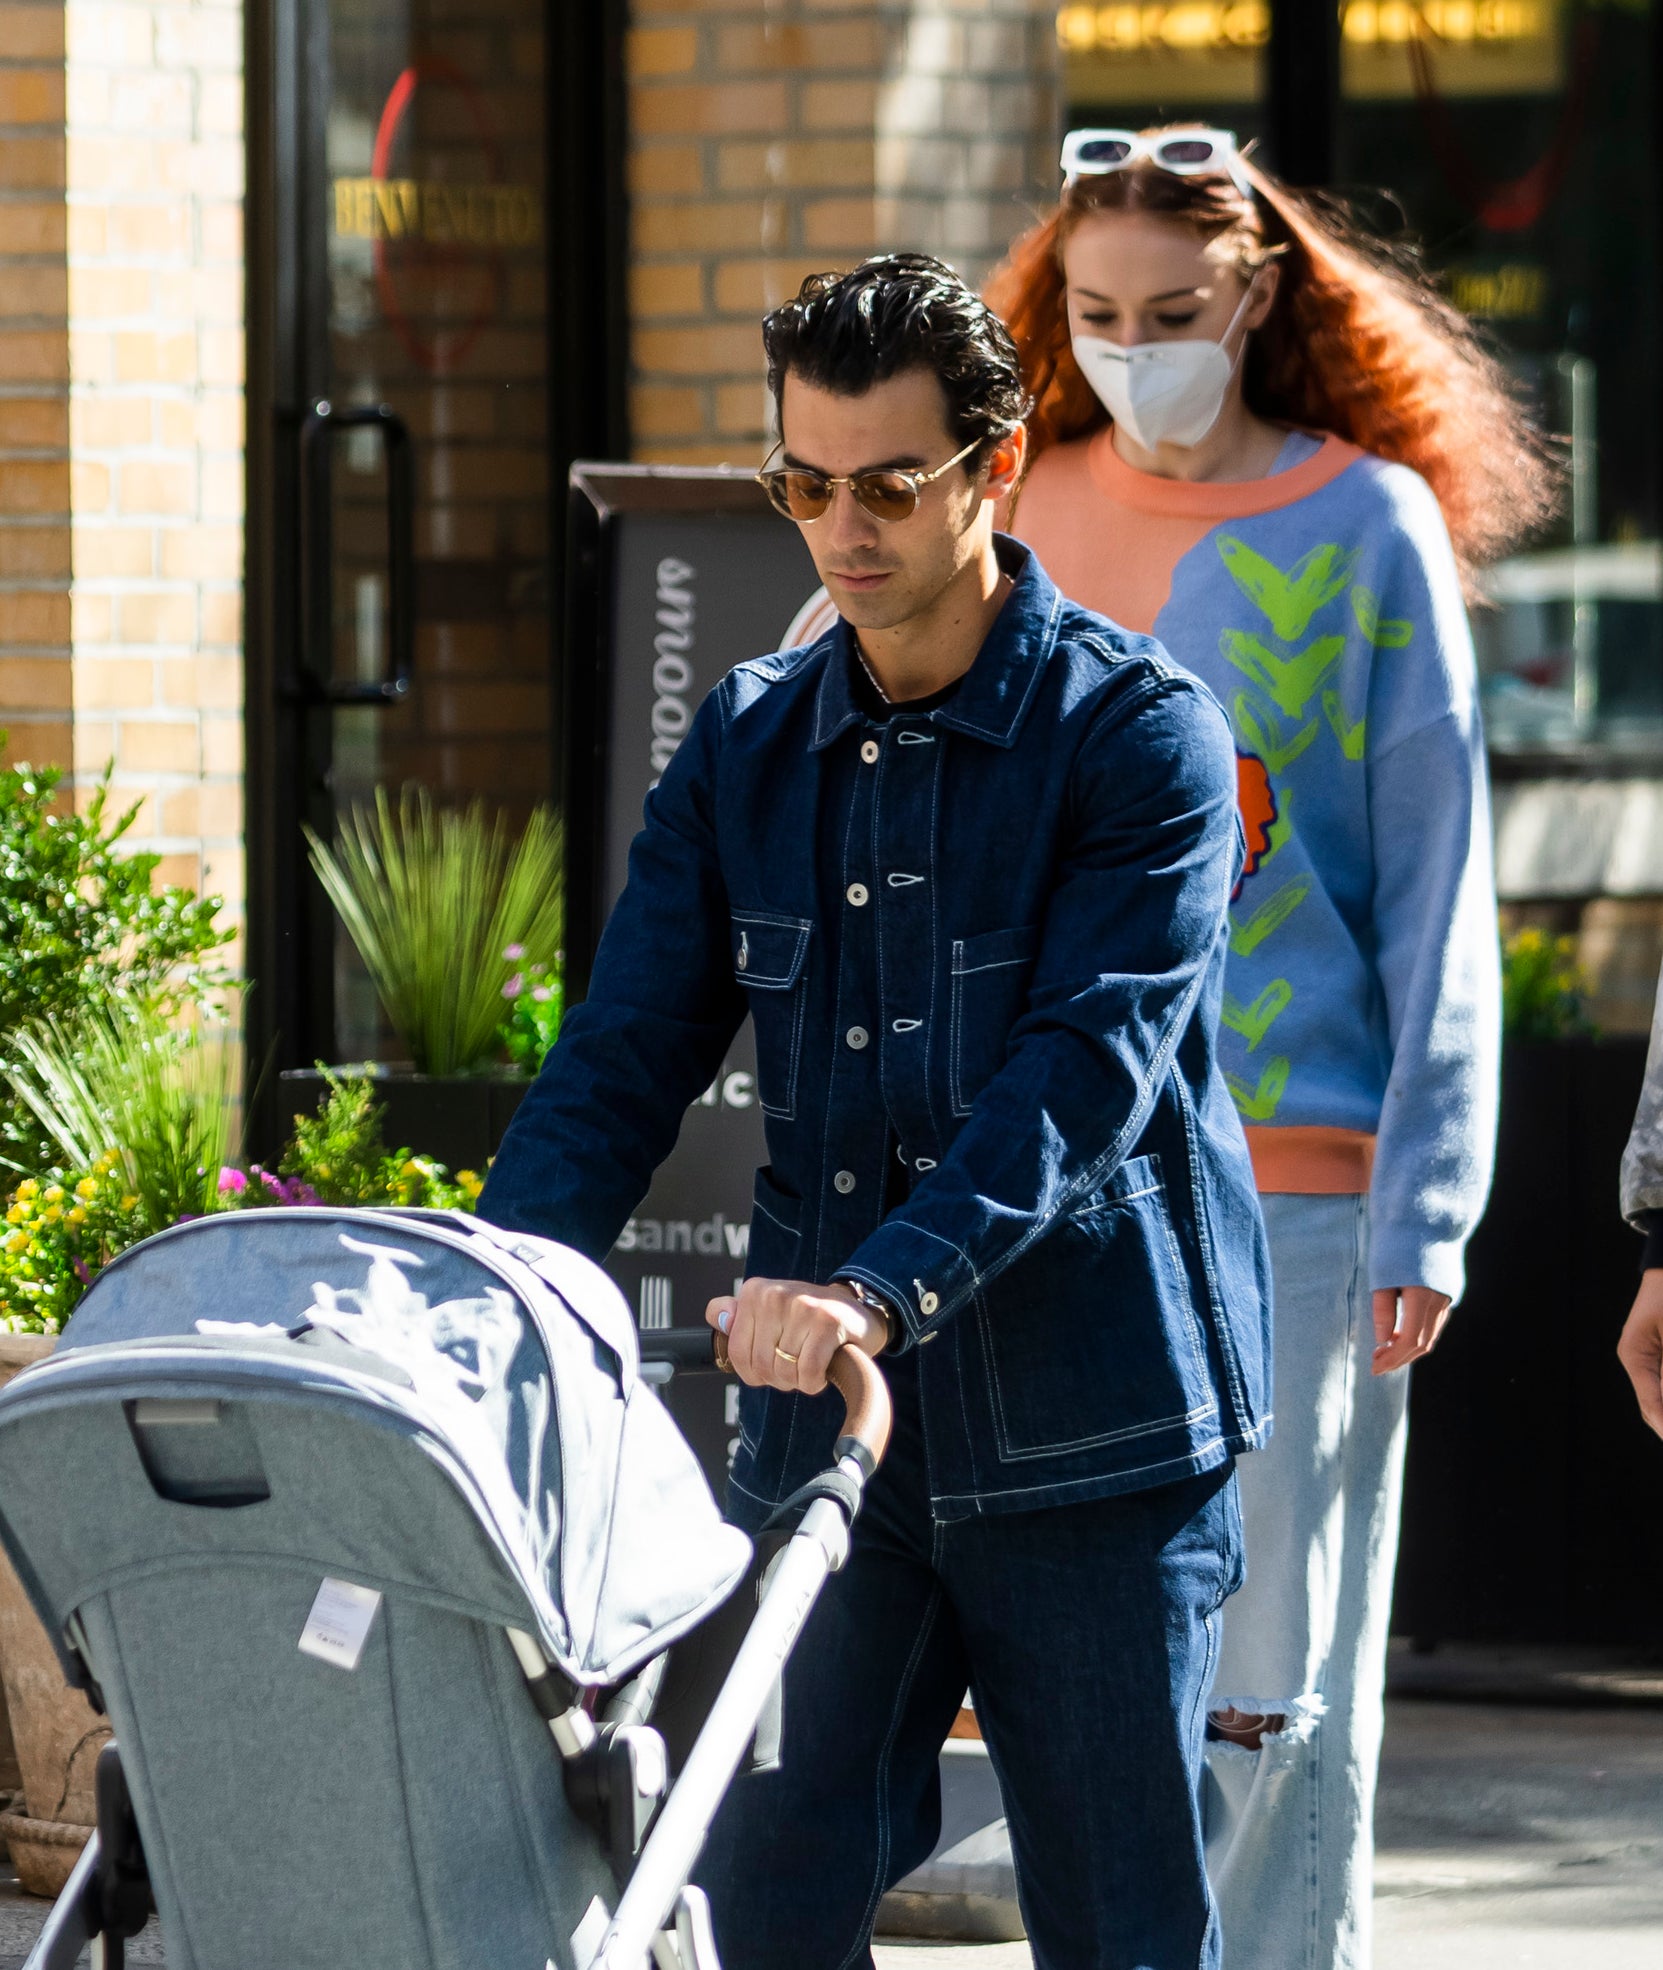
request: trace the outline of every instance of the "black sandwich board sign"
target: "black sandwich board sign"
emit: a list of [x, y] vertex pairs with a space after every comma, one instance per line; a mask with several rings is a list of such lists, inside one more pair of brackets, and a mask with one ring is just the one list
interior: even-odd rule
[[[569, 990], [581, 995], [602, 926], [625, 881], [629, 844], [640, 827], [645, 796], [664, 770], [704, 696], [734, 664], [819, 635], [833, 616], [796, 528], [775, 513], [749, 473], [728, 469], [579, 464], [571, 472], [565, 731], [569, 855], [567, 953]], [[711, 1086], [685, 1115], [678, 1144], [606, 1262], [644, 1330], [701, 1326], [709, 1298], [732, 1291], [746, 1264], [754, 1168], [767, 1160], [748, 1021]], [[725, 1476], [738, 1388], [711, 1375], [680, 1377], [671, 1389], [671, 1405], [714, 1480]]]

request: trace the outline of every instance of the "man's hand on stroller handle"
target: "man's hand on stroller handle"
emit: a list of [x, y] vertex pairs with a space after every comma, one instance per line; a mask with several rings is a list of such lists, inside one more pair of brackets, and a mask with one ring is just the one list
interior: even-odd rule
[[888, 1337], [879, 1312], [861, 1304], [852, 1291], [840, 1283], [823, 1286], [806, 1282], [749, 1278], [742, 1283], [738, 1295], [713, 1298], [707, 1309], [707, 1323], [724, 1334], [731, 1369], [748, 1385], [809, 1394], [819, 1393], [827, 1384], [830, 1362], [838, 1349], [848, 1343], [875, 1357]]

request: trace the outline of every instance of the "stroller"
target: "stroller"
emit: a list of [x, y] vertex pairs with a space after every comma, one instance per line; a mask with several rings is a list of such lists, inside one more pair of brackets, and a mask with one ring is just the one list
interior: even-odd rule
[[847, 1555], [849, 1524], [888, 1435], [887, 1391], [869, 1359], [845, 1347], [833, 1365], [849, 1414], [829, 1472], [772, 1567], [730, 1669], [689, 1679], [694, 1716], [658, 1722], [688, 1747], [674, 1782], [654, 1709], [753, 1565], [750, 1541], [722, 1520], [692, 1453], [648, 1384], [674, 1366], [711, 1365], [710, 1335], [651, 1335], [662, 1366], [645, 1368], [630, 1311], [604, 1272], [568, 1249], [452, 1214], [315, 1208], [215, 1216], [177, 1226], [120, 1256], [93, 1283], [55, 1352], [0, 1392], [0, 1538], [70, 1677], [114, 1725], [96, 1776], [98, 1824], [28, 1961], [28, 1970], [69, 1970], [84, 1945], [110, 1970], [155, 1905], [171, 1970], [645, 1970], [718, 1970], [707, 1904], [688, 1878], [721, 1798], [752, 1743], [819, 1589]]

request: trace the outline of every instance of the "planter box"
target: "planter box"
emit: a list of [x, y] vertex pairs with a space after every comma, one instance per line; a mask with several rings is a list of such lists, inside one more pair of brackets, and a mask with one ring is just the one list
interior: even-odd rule
[[[528, 1076], [431, 1077], [409, 1073], [392, 1073], [375, 1080], [376, 1098], [385, 1105], [383, 1136], [391, 1149], [402, 1145], [443, 1162], [452, 1173], [469, 1168], [482, 1175], [531, 1083]], [[285, 1138], [295, 1112], [315, 1113], [323, 1098], [326, 1084], [317, 1070], [296, 1070], [281, 1074], [279, 1102]]]
[[[54, 1897], [62, 1890], [96, 1819], [93, 1778], [99, 1751], [112, 1732], [80, 1692], [68, 1688], [51, 1642], [9, 1563], [0, 1557], [0, 1675], [27, 1811], [0, 1814], [0, 1825], [25, 1892]], [[0, 1386], [24, 1368], [52, 1351], [52, 1337], [0, 1335]]]
[[1538, 1644], [1656, 1644], [1663, 1631], [1663, 1580], [1633, 1530], [1650, 1521], [1663, 1477], [1663, 1447], [1643, 1424], [1613, 1349], [1638, 1283], [1639, 1241], [1618, 1213], [1618, 1173], [1643, 1078], [1646, 1041], [1510, 1043], [1505, 1054], [1496, 1181], [1490, 1204], [1469, 1250], [1469, 1290], [1437, 1351], [1414, 1369], [1403, 1531], [1393, 1629], [1417, 1642], [1462, 1641]]

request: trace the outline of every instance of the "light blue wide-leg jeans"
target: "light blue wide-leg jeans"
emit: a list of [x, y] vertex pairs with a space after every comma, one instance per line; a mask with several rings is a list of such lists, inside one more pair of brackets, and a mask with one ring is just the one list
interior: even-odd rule
[[1363, 1196], [1272, 1195], [1262, 1198], [1275, 1287], [1274, 1434], [1268, 1448], [1238, 1461], [1247, 1566], [1247, 1584], [1224, 1609], [1222, 1649], [1209, 1707], [1283, 1715], [1288, 1722], [1256, 1751], [1223, 1741], [1208, 1744], [1205, 1798], [1209, 1869], [1220, 1911], [1226, 1970], [1369, 1970], [1372, 1940], [1372, 1815], [1383, 1719], [1384, 1670], [1406, 1438], [1407, 1370], [1376, 1378], [1370, 1372], [1374, 1342], [1367, 1274], [1368, 1208]]

